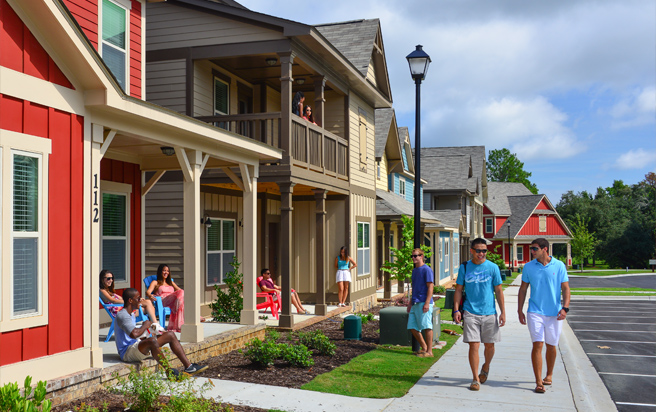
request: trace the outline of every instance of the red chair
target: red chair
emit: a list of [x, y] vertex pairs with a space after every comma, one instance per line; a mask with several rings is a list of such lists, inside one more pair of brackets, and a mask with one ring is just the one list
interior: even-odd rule
[[[259, 310], [264, 309], [265, 313], [268, 308], [271, 308], [272, 314], [275, 319], [279, 319], [278, 313], [281, 307], [281, 295], [278, 291], [276, 300], [274, 300], [274, 295], [267, 292], [260, 292], [256, 293], [256, 297], [261, 297], [265, 298], [265, 302], [256, 305], [256, 309]], [[262, 277], [258, 277], [256, 282], [258, 287]]]

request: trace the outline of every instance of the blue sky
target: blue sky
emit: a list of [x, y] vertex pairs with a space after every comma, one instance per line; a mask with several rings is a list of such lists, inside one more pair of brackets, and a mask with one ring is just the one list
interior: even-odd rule
[[408, 126], [414, 143], [414, 87], [405, 58], [420, 43], [433, 60], [422, 86], [422, 147], [443, 146], [485, 145], [487, 150], [506, 148], [517, 154], [539, 190], [555, 204], [567, 190], [595, 192], [597, 187], [609, 187], [617, 178], [631, 185], [643, 180], [646, 173], [656, 171], [656, 1], [652, 0], [403, 0], [334, 0], [327, 2], [290, 2], [275, 0], [242, 0], [242, 4], [252, 10], [308, 24], [315, 24], [369, 18], [380, 18], [396, 116], [400, 126]]

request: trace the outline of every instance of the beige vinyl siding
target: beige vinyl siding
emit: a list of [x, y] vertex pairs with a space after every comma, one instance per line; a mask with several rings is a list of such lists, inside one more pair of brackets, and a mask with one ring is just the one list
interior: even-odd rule
[[326, 91], [325, 96], [324, 117], [325, 115], [324, 129], [340, 137], [345, 137], [344, 128], [345, 124], [344, 115], [344, 103], [345, 101], [344, 96], [332, 91]]
[[183, 236], [183, 183], [160, 182], [153, 186], [146, 196], [144, 208], [145, 212], [145, 272], [143, 278], [156, 274], [158, 265], [164, 263], [169, 265], [173, 278], [178, 285], [184, 288], [183, 264], [183, 253], [184, 249]]
[[[358, 234], [357, 225], [358, 222], [365, 222], [370, 223], [369, 239], [370, 249], [370, 259], [369, 266], [371, 272], [367, 275], [358, 276], [356, 270], [353, 271], [353, 275], [351, 289], [352, 293], [372, 288], [374, 294], [377, 281], [376, 248], [376, 229], [375, 198], [372, 198], [355, 194], [351, 194], [350, 198], [352, 215], [351, 222], [352, 222], [351, 235], [351, 250], [349, 250], [350, 255], [356, 259], [357, 255], [357, 238]], [[359, 266], [363, 262], [356, 262]]]
[[367, 76], [366, 78], [375, 86], [377, 86], [377, 84], [375, 68], [373, 59], [370, 59], [368, 67]]
[[[374, 116], [373, 109], [356, 95], [351, 94], [349, 111], [350, 139], [349, 143], [350, 153], [350, 180], [351, 184], [375, 190], [376, 185], [375, 181], [376, 177], [375, 170], [375, 139]], [[361, 112], [366, 120], [366, 154], [367, 152], [365, 167], [361, 168], [360, 155], [360, 124]]]
[[185, 60], [174, 60], [150, 63], [145, 64], [148, 75], [146, 81], [146, 99], [151, 102], [178, 112], [183, 113], [186, 111], [185, 98], [186, 89], [185, 76]]
[[380, 179], [378, 179], [378, 172], [377, 169], [375, 175], [376, 181], [376, 189], [380, 189], [388, 192], [388, 165], [387, 156], [383, 155], [380, 161]]
[[196, 61], [194, 64], [194, 116], [210, 116], [214, 114], [214, 104], [213, 79], [212, 70], [215, 66], [208, 61]]
[[196, 46], [226, 44], [285, 39], [282, 33], [252, 24], [237, 21], [225, 18], [212, 14], [164, 3], [146, 3], [148, 20], [148, 26], [146, 43], [148, 51]]
[[274, 89], [269, 86], [266, 86], [266, 104], [267, 112], [276, 112], [281, 110], [281, 96], [280, 92]]

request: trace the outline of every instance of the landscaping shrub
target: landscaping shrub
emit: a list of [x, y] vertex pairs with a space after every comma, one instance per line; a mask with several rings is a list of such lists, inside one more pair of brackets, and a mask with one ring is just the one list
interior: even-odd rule
[[253, 363], [265, 367], [273, 365], [275, 360], [280, 357], [280, 347], [275, 341], [269, 340], [261, 341], [258, 337], [245, 344], [245, 349], [240, 349], [240, 352], [249, 360]]
[[433, 290], [433, 294], [437, 294], [444, 295], [446, 290], [444, 286], [440, 285], [435, 285]]
[[147, 412], [155, 408], [158, 403], [159, 398], [165, 390], [165, 377], [163, 373], [146, 369], [138, 372], [134, 367], [130, 367], [130, 371], [127, 377], [120, 377], [116, 372], [117, 385], [110, 389], [113, 392], [123, 395], [126, 399], [127, 406], [132, 410], [139, 412]]
[[243, 309], [243, 283], [242, 285], [243, 274], [239, 273], [240, 264], [235, 256], [230, 264], [234, 268], [224, 276], [224, 282], [227, 288], [220, 287], [218, 284], [214, 286], [217, 293], [215, 301], [210, 303], [210, 308], [212, 312], [212, 317], [219, 322], [239, 322], [242, 309]]
[[288, 362], [293, 366], [305, 367], [309, 367], [314, 365], [314, 360], [313, 360], [311, 351], [306, 346], [302, 344], [294, 345], [283, 344], [279, 344], [280, 350], [280, 354], [282, 359]]
[[321, 355], [328, 356], [334, 356], [336, 352], [336, 345], [330, 341], [330, 339], [320, 330], [316, 330], [311, 332], [298, 332], [297, 335], [301, 344], [306, 346], [311, 349], [316, 349]]
[[33, 412], [40, 411], [47, 412], [51, 410], [51, 400], [45, 401], [46, 389], [46, 382], [42, 381], [38, 382], [32, 398], [28, 399], [32, 393], [32, 389], [31, 384], [32, 380], [32, 376], [26, 376], [24, 383], [24, 392], [21, 396], [17, 383], [8, 383], [0, 388], [0, 411], [10, 411]]

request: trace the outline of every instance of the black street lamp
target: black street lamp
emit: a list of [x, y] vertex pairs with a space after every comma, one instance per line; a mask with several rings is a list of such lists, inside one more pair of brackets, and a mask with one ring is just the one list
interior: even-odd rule
[[416, 50], [409, 54], [406, 58], [409, 64], [411, 75], [415, 82], [416, 86], [416, 106], [415, 129], [415, 176], [414, 199], [414, 248], [419, 248], [422, 243], [420, 237], [420, 226], [421, 220], [420, 215], [421, 207], [420, 158], [421, 141], [420, 138], [420, 88], [422, 80], [425, 78], [431, 59], [422, 49], [422, 45], [417, 45]]
[[509, 217], [506, 222], [507, 227], [508, 231], [508, 235], [509, 255], [509, 262], [511, 269], [511, 275], [514, 270], [513, 269], [512, 250], [512, 246], [510, 236], [510, 226], [511, 222]]

